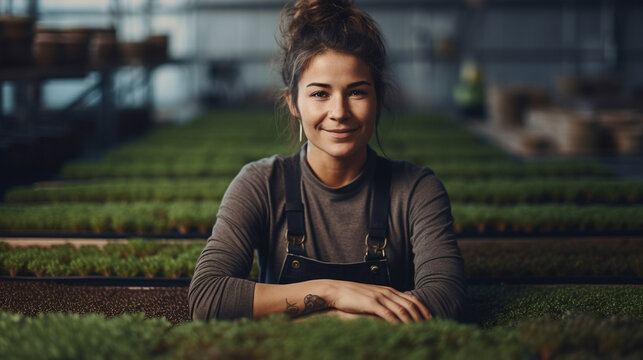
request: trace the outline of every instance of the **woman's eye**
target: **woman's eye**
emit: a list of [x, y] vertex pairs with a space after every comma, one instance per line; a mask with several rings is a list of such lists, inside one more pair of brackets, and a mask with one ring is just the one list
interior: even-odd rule
[[327, 96], [326, 92], [322, 91], [316, 91], [311, 94], [312, 97], [325, 97]]
[[364, 90], [356, 89], [355, 89], [350, 92], [351, 97], [352, 96], [362, 96], [366, 95], [366, 92]]

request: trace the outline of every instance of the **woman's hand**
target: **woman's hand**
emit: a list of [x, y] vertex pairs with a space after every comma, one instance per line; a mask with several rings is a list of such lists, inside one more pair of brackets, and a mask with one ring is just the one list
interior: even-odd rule
[[341, 310], [335, 309], [330, 309], [332, 310], [328, 310], [320, 312], [320, 314], [322, 314], [332, 316], [339, 318], [343, 320], [354, 320], [359, 318], [363, 318], [380, 319], [379, 317], [375, 315], [367, 314], [349, 313]]
[[329, 308], [338, 310], [344, 313], [355, 314], [366, 314], [375, 315], [390, 322], [401, 322], [408, 323], [414, 321], [419, 321], [432, 318], [431, 314], [424, 304], [412, 294], [401, 292], [389, 287], [334, 280], [317, 280], [323, 282], [323, 297], [328, 303]]

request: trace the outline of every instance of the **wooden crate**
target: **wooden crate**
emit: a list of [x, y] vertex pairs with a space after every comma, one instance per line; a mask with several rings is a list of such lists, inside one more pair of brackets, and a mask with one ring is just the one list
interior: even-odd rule
[[490, 118], [492, 126], [504, 128], [513, 127], [520, 127], [524, 122], [524, 116], [529, 108], [544, 106], [549, 103], [549, 98], [546, 92], [540, 88], [523, 86], [492, 86], [487, 99], [490, 112]]
[[549, 108], [538, 108], [530, 110], [527, 114], [525, 128], [531, 132], [543, 135], [551, 139], [557, 152], [563, 154], [595, 154], [600, 152], [601, 127], [593, 113], [591, 112], [551, 107]]

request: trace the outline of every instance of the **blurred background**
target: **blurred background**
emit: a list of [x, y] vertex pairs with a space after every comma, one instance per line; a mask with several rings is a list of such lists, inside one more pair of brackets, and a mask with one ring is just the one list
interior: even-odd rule
[[[141, 135], [154, 124], [185, 123], [212, 109], [254, 108], [272, 110], [276, 91], [281, 85], [273, 60], [277, 50], [275, 39], [283, 1], [253, 0], [0, 0], [0, 152], [2, 156], [2, 188], [54, 176], [65, 161], [77, 157], [95, 157], [114, 144]], [[622, 0], [358, 0], [355, 4], [368, 12], [379, 23], [389, 48], [392, 77], [399, 89], [392, 100], [397, 111], [418, 111], [441, 110], [482, 138], [500, 145], [505, 151], [524, 157], [591, 156], [605, 159], [619, 174], [641, 178], [643, 83], [643, 2]]]

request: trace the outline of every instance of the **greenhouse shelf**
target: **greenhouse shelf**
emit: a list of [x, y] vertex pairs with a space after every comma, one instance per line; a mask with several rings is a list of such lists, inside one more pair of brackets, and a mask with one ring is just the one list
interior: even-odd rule
[[39, 282], [46, 282], [66, 285], [87, 286], [127, 287], [185, 287], [189, 286], [191, 279], [187, 277], [175, 278], [166, 278], [162, 277], [150, 278], [145, 277], [93, 276], [78, 276], [56, 277], [15, 276], [0, 276], [0, 281]]
[[209, 233], [181, 233], [177, 232], [163, 233], [117, 233], [113, 232], [97, 233], [67, 232], [44, 232], [34, 231], [14, 232], [0, 231], [0, 242], [5, 238], [9, 239], [20, 238], [39, 238], [56, 239], [60, 238], [81, 239], [108, 239], [112, 240], [134, 238], [140, 238], [154, 240], [162, 239], [183, 240], [203, 240], [208, 239]]
[[[86, 232], [16, 231], [0, 231], [0, 242], [4, 238], [10, 239], [17, 238], [40, 238], [55, 239], [60, 238], [83, 239], [123, 239], [132, 238], [155, 239], [192, 240], [200, 239], [205, 240], [210, 236], [210, 233], [189, 232], [187, 233], [173, 232], [155, 233], [147, 233], [127, 232], [123, 233], [111, 232], [102, 232], [98, 233]], [[493, 238], [506, 240], [511, 239], [530, 239], [548, 237], [554, 237], [563, 239], [570, 238], [577, 238], [581, 237], [591, 239], [605, 237], [639, 237], [643, 235], [640, 230], [600, 231], [558, 231], [554, 230], [548, 231], [521, 231], [489, 229], [482, 231], [473, 230], [455, 231], [456, 238], [479, 239], [484, 240]]]
[[558, 277], [554, 276], [542, 277], [495, 277], [474, 278], [467, 278], [468, 285], [497, 285], [501, 284], [514, 285], [643, 285], [643, 278], [639, 277], [615, 277], [605, 276], [593, 277], [589, 276], [585, 277], [581, 276], [575, 277]]
[[[73, 276], [51, 277], [21, 276], [0, 276], [0, 281], [35, 282], [42, 282], [78, 286], [128, 287], [188, 287], [192, 279], [188, 277], [175, 278], [157, 277], [150, 278], [144, 277], [100, 276]], [[616, 277], [607, 276], [593, 277], [589, 276], [567, 277], [562, 277], [550, 276], [548, 277], [499, 277], [467, 278], [467, 284], [472, 285], [565, 285], [643, 285], [643, 278], [637, 277]]]

